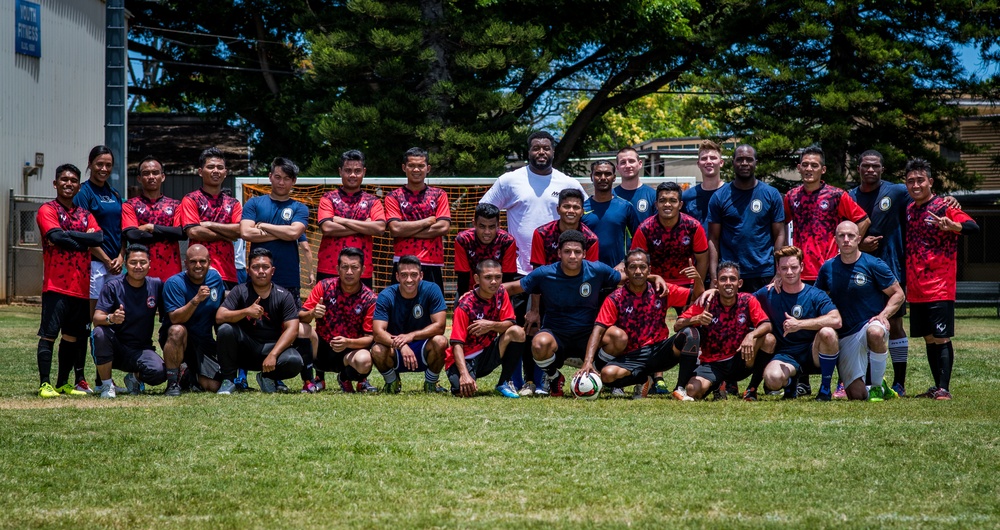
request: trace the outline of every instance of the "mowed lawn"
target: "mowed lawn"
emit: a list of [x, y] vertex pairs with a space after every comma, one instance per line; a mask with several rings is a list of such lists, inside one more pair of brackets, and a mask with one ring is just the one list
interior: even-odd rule
[[[643, 400], [504, 399], [487, 392], [472, 400], [421, 394], [419, 375], [405, 376], [403, 396], [359, 396], [330, 391], [317, 395], [266, 395], [253, 391], [229, 397], [200, 394], [166, 399], [162, 386], [143, 396], [122, 396], [110, 403], [94, 398], [38, 399], [35, 351], [38, 309], [0, 306], [0, 528], [429, 528], [563, 528], [680, 527], [997, 528], [1000, 524], [1000, 414], [998, 410], [1000, 322], [993, 318], [958, 318], [953, 402], [907, 399], [878, 403], [793, 401], [679, 403], [660, 397]], [[908, 388], [915, 395], [931, 383], [922, 344], [912, 344]]]

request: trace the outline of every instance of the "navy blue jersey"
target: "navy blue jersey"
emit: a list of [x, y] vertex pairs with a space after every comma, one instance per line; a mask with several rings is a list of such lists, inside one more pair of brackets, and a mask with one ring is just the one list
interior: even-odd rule
[[800, 330], [786, 336], [783, 330], [783, 326], [786, 319], [786, 313], [799, 320], [812, 319], [826, 314], [837, 309], [827, 294], [821, 290], [804, 283], [804, 288], [798, 293], [792, 294], [784, 291], [779, 293], [774, 289], [762, 288], [754, 294], [772, 324], [772, 332], [776, 338], [777, 342], [775, 353], [787, 353], [792, 355], [809, 350], [818, 330]]
[[425, 328], [432, 323], [431, 315], [447, 310], [447, 306], [442, 292], [436, 283], [421, 280], [418, 286], [417, 295], [411, 299], [404, 298], [400, 292], [398, 283], [383, 289], [377, 299], [373, 317], [374, 321], [387, 321], [387, 332], [392, 335], [414, 332]]
[[651, 216], [656, 214], [656, 192], [654, 188], [646, 185], [641, 185], [634, 190], [626, 190], [619, 185], [612, 190], [614, 194], [628, 201], [635, 207], [639, 217], [640, 222]]
[[827, 292], [841, 314], [842, 326], [838, 331], [839, 337], [847, 336], [858, 331], [873, 317], [884, 309], [889, 297], [883, 292], [897, 282], [887, 264], [881, 260], [862, 252], [859, 260], [849, 265], [843, 263], [839, 256], [830, 259], [822, 265], [815, 283], [815, 287]]
[[[273, 283], [268, 297], [260, 300], [259, 304], [264, 310], [263, 315], [257, 319], [245, 318], [234, 324], [240, 327], [242, 331], [262, 344], [275, 343], [283, 332], [283, 323], [292, 320], [298, 320], [298, 307], [295, 300], [289, 291]], [[259, 297], [250, 282], [239, 284], [231, 290], [222, 303], [222, 307], [235, 311], [244, 309], [252, 305]]]
[[195, 284], [190, 281], [186, 270], [172, 276], [165, 281], [163, 288], [163, 304], [168, 323], [170, 313], [183, 307], [196, 296], [201, 285], [206, 285], [210, 290], [210, 295], [196, 307], [191, 317], [183, 324], [188, 332], [189, 340], [202, 340], [214, 342], [213, 334], [216, 312], [222, 304], [225, 294], [225, 289], [223, 281], [219, 273], [213, 269], [209, 269], [202, 284]]
[[742, 278], [770, 277], [774, 275], [774, 240], [772, 234], [772, 223], [782, 223], [785, 219], [783, 202], [781, 195], [776, 189], [762, 181], [758, 181], [757, 185], [751, 190], [741, 190], [730, 184], [719, 189], [712, 197], [709, 202], [708, 222], [721, 224], [719, 243], [720, 261], [733, 261], [739, 264]]
[[855, 202], [868, 214], [871, 224], [865, 236], [882, 236], [878, 249], [872, 255], [883, 260], [889, 267], [901, 285], [905, 285], [905, 254], [903, 246], [906, 209], [912, 200], [904, 184], [895, 184], [882, 180], [878, 189], [868, 193], [862, 192], [858, 186], [848, 192]]
[[631, 245], [631, 238], [639, 223], [639, 214], [633, 205], [627, 200], [613, 196], [611, 200], [606, 202], [596, 202], [593, 197], [587, 199], [584, 204], [584, 215], [581, 221], [599, 237], [599, 261], [613, 267], [624, 260], [627, 250]]
[[159, 278], [147, 277], [142, 287], [132, 287], [127, 281], [126, 276], [122, 275], [106, 281], [97, 301], [96, 308], [110, 315], [123, 306], [125, 319], [122, 323], [110, 326], [120, 344], [128, 348], [139, 349], [152, 349], [152, 336], [156, 316], [161, 307], [162, 288], [163, 284]]
[[106, 182], [104, 186], [97, 186], [92, 181], [88, 180], [81, 184], [80, 190], [73, 199], [74, 205], [82, 207], [91, 212], [97, 221], [104, 238], [101, 247], [110, 259], [115, 259], [121, 252], [121, 237], [122, 233], [121, 222], [123, 201], [117, 191]]
[[709, 228], [708, 224], [709, 204], [710, 200], [714, 194], [729, 184], [723, 184], [723, 186], [714, 190], [707, 190], [703, 189], [701, 183], [696, 186], [688, 189], [683, 192], [681, 199], [684, 203], [682, 212], [687, 214], [699, 221], [707, 235]]
[[591, 262], [583, 260], [581, 272], [575, 276], [566, 276], [559, 262], [537, 268], [520, 280], [522, 289], [529, 294], [541, 294], [541, 302], [545, 309], [542, 319], [541, 328], [574, 334], [593, 329], [601, 303], [599, 294], [602, 289], [616, 287], [621, 280], [621, 276], [617, 271], [601, 262]]
[[[297, 222], [307, 226], [309, 221], [309, 210], [303, 203], [290, 199], [283, 201], [275, 201], [269, 196], [256, 196], [247, 201], [243, 207], [242, 219], [272, 224], [287, 226]], [[272, 279], [274, 283], [291, 291], [295, 296], [299, 296], [300, 280], [300, 274], [298, 248], [298, 241], [275, 240], [261, 243], [251, 243], [252, 248], [258, 246], [269, 250], [273, 256], [273, 263], [275, 270]]]

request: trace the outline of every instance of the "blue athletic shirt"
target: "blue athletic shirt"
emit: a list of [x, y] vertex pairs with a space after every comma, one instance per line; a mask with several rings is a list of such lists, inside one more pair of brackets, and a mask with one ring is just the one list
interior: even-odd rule
[[772, 224], [785, 221], [783, 201], [780, 193], [773, 187], [759, 180], [753, 190], [741, 190], [730, 184], [719, 189], [712, 197], [709, 202], [708, 222], [721, 224], [719, 243], [720, 261], [733, 261], [739, 264], [742, 278], [751, 278], [770, 277], [774, 275]]
[[873, 317], [884, 309], [888, 299], [883, 291], [897, 282], [886, 262], [862, 252], [860, 259], [851, 265], [847, 265], [837, 256], [825, 262], [821, 267], [815, 283], [815, 287], [828, 293], [832, 301], [839, 309], [842, 320], [842, 325], [837, 334], [842, 337], [850, 335], [858, 331]]
[[775, 289], [761, 288], [755, 295], [772, 324], [772, 333], [776, 336], [777, 344], [775, 353], [782, 353], [792, 355], [800, 354], [806, 351], [811, 351], [811, 346], [818, 330], [800, 330], [786, 336], [783, 331], [783, 325], [786, 319], [786, 313], [800, 320], [815, 318], [837, 309], [827, 294], [821, 290], [804, 283], [804, 289], [795, 295], [786, 292], [778, 293]]
[[639, 214], [633, 205], [628, 201], [619, 197], [613, 196], [611, 200], [606, 202], [596, 202], [593, 197], [587, 199], [584, 203], [584, 215], [581, 221], [599, 237], [599, 260], [608, 265], [614, 267], [623, 260], [628, 249], [631, 245], [631, 238], [639, 223]]
[[602, 289], [616, 287], [621, 280], [621, 276], [617, 271], [601, 262], [591, 262], [584, 260], [579, 274], [575, 276], [566, 276], [559, 262], [537, 268], [520, 280], [522, 289], [529, 294], [541, 294], [541, 304], [545, 307], [541, 328], [574, 334], [592, 330], [601, 304], [599, 294]]
[[904, 184], [895, 184], [882, 180], [878, 189], [870, 193], [861, 192], [860, 187], [852, 188], [848, 193], [868, 215], [871, 223], [866, 235], [882, 236], [878, 249], [872, 255], [883, 260], [903, 287], [906, 283], [905, 276], [905, 256], [903, 240], [903, 229], [907, 207], [912, 200]]
[[681, 198], [683, 202], [683, 212], [698, 220], [701, 224], [707, 236], [709, 229], [708, 223], [709, 205], [710, 200], [714, 194], [727, 185], [727, 183], [715, 190], [704, 190], [700, 184], [684, 191]]
[[[93, 214], [104, 236], [101, 248], [111, 260], [115, 258], [121, 254], [121, 237], [122, 233], [121, 224], [122, 200], [117, 191], [107, 183], [103, 186], [96, 186], [90, 179], [81, 184], [80, 190], [73, 200], [74, 205], [85, 208]], [[92, 257], [92, 261], [97, 261], [97, 257]]]
[[654, 188], [646, 185], [641, 185], [634, 190], [624, 190], [620, 184], [612, 190], [614, 194], [628, 201], [635, 207], [638, 214], [640, 223], [647, 218], [656, 214], [656, 192]]
[[400, 292], [398, 284], [392, 285], [382, 290], [377, 299], [373, 316], [373, 320], [387, 322], [387, 332], [392, 335], [414, 332], [427, 327], [432, 323], [431, 315], [439, 312], [446, 311], [447, 307], [442, 291], [435, 283], [422, 280], [418, 285], [417, 295], [411, 299], [404, 298]]
[[126, 318], [122, 323], [110, 326], [121, 346], [132, 349], [153, 349], [152, 336], [156, 316], [161, 307], [162, 290], [163, 282], [158, 278], [146, 276], [144, 285], [138, 288], [132, 287], [124, 275], [106, 281], [97, 301], [96, 309], [103, 311], [109, 315], [115, 312], [122, 305]]
[[[183, 324], [188, 330], [189, 340], [202, 340], [214, 342], [213, 332], [216, 312], [221, 305], [225, 296], [225, 286], [219, 273], [213, 269], [208, 270], [203, 284], [210, 288], [210, 295], [196, 307], [191, 317]], [[201, 285], [197, 285], [191, 282], [185, 270], [172, 276], [165, 281], [163, 288], [163, 305], [169, 323], [169, 313], [180, 309], [195, 297]]]
[[[309, 219], [309, 209], [302, 203], [292, 199], [277, 202], [267, 195], [250, 198], [243, 207], [242, 220], [250, 220], [256, 223], [262, 222], [277, 225], [289, 226], [297, 221], [308, 227]], [[290, 291], [295, 297], [299, 297], [300, 281], [300, 273], [298, 249], [298, 241], [277, 240], [261, 243], [251, 243], [251, 247], [258, 246], [268, 249], [272, 253], [275, 270], [272, 282]]]

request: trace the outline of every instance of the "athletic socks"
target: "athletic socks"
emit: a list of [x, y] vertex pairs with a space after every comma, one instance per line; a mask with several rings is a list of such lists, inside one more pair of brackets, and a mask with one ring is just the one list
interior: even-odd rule
[[324, 381], [325, 379], [325, 372], [321, 370], [317, 369], [315, 371], [315, 377], [317, 380]]
[[50, 376], [53, 353], [53, 342], [46, 340], [40, 338], [37, 345], [37, 363], [40, 379], [40, 385], [50, 382]]
[[938, 387], [947, 390], [950, 388], [950, 381], [954, 360], [954, 350], [953, 345], [950, 341], [943, 344], [939, 344], [940, 360], [940, 374]]
[[774, 353], [768, 353], [763, 351], [759, 351], [754, 361], [752, 376], [748, 384], [748, 388], [761, 389], [761, 385], [763, 382], [763, 376], [765, 368], [774, 357]]
[[531, 339], [530, 336], [521, 349], [523, 376], [524, 380], [534, 382], [537, 365], [532, 354], [530, 343]]
[[558, 369], [554, 366], [555, 364], [556, 356], [555, 355], [543, 360], [536, 360], [535, 362], [539, 368], [541, 368], [550, 379], [556, 377], [558, 373]]
[[313, 366], [312, 343], [308, 338], [297, 338], [293, 343], [294, 348], [298, 351], [303, 361], [303, 367], [300, 374], [303, 381], [311, 381], [313, 377]]
[[696, 351], [693, 355], [683, 351], [680, 356], [676, 388], [685, 388], [692, 376], [697, 365], [698, 357]]
[[837, 365], [837, 361], [839, 357], [839, 351], [832, 354], [825, 354], [821, 353], [818, 355], [820, 364], [821, 375], [820, 392], [831, 393], [831, 387], [832, 377]]
[[431, 383], [437, 383], [439, 379], [439, 373], [431, 371], [430, 369], [425, 369], [425, 381]]
[[178, 384], [180, 368], [174, 368], [172, 369], [167, 369], [166, 374], [167, 382], [169, 383], [173, 382]]
[[934, 379], [934, 385], [937, 389], [941, 387], [941, 379], [940, 375], [941, 369], [941, 345], [931, 343], [927, 343], [926, 346], [927, 357], [931, 372]]
[[511, 348], [517, 343], [510, 343], [508, 346], [504, 354], [501, 359], [501, 369], [498, 382], [501, 385], [511, 380], [517, 369], [519, 362], [521, 361], [519, 353], [515, 348]]
[[384, 380], [385, 384], [390, 384], [397, 380], [397, 374], [394, 368], [390, 368], [389, 370], [385, 371], [379, 371]]
[[888, 352], [879, 353], [869, 350], [869, 364], [871, 375], [871, 385], [874, 386], [881, 385], [884, 379], [887, 364], [887, 360], [889, 356]]
[[893, 375], [893, 384], [898, 384], [905, 387], [905, 381], [908, 358], [908, 338], [892, 339], [889, 342], [889, 352], [892, 362], [894, 374]]
[[71, 342], [61, 339], [58, 348], [57, 388], [67, 384], [70, 372], [73, 371], [76, 358], [77, 342]]

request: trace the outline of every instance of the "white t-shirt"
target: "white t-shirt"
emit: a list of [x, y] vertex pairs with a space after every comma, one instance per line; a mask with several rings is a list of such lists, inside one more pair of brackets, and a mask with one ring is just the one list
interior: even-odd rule
[[579, 182], [554, 168], [550, 175], [539, 175], [532, 172], [525, 166], [500, 176], [492, 186], [484, 195], [479, 203], [489, 203], [507, 211], [508, 231], [514, 237], [518, 250], [517, 269], [520, 274], [528, 274], [532, 269], [530, 261], [533, 233], [539, 226], [557, 219], [558, 194], [564, 189], [571, 188], [581, 190], [585, 200], [589, 197]]

